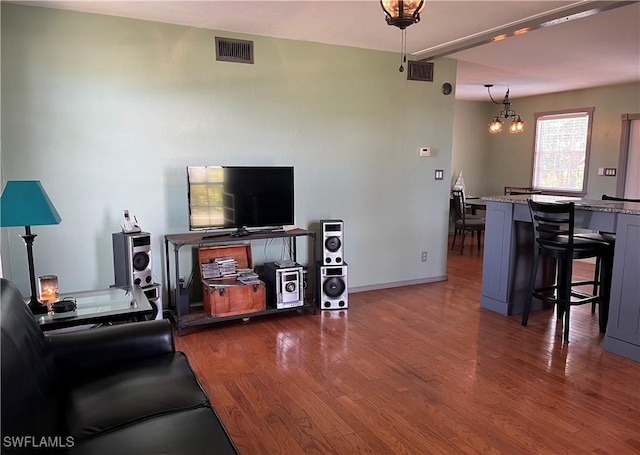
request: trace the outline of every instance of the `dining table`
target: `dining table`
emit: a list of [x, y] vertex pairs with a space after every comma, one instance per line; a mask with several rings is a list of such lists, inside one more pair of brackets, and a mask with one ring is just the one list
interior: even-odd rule
[[487, 201], [479, 197], [465, 197], [465, 203], [466, 207], [470, 210], [473, 215], [476, 215], [478, 210], [486, 211], [486, 207]]

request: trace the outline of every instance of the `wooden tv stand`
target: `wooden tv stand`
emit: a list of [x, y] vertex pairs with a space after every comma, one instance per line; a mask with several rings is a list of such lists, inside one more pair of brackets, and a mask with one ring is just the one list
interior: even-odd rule
[[[302, 229], [292, 229], [294, 230], [259, 231], [238, 237], [232, 236], [233, 232], [225, 233], [214, 233], [210, 232], [175, 234], [165, 235], [165, 259], [166, 279], [169, 302], [169, 308], [173, 309], [178, 335], [181, 336], [184, 328], [211, 324], [234, 319], [243, 319], [261, 315], [293, 311], [299, 311], [305, 309], [311, 309], [316, 312], [315, 292], [310, 301], [305, 301], [303, 306], [282, 309], [270, 308], [256, 312], [222, 317], [211, 316], [202, 311], [196, 311], [182, 316], [179, 301], [179, 279], [180, 275], [179, 256], [180, 249], [186, 245], [196, 245], [200, 247], [219, 245], [229, 245], [247, 243], [251, 244], [252, 241], [279, 238], [287, 239], [290, 243], [291, 259], [296, 261], [296, 254], [297, 250], [296, 239], [300, 237], [306, 237], [312, 241], [309, 267], [314, 267], [315, 263], [316, 239], [316, 232]], [[173, 245], [173, 273], [175, 289], [172, 290], [171, 266], [169, 244]]]

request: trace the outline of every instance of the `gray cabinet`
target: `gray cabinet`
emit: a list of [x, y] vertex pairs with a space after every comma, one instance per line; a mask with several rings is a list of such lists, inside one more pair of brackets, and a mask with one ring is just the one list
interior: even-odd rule
[[620, 214], [617, 218], [616, 243], [614, 255], [614, 265], [610, 305], [609, 320], [604, 345], [606, 350], [640, 361], [640, 216]]

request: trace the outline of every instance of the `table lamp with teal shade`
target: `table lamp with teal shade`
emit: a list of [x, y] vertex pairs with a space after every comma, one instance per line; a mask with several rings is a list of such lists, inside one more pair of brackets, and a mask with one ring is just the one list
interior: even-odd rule
[[39, 181], [13, 180], [7, 182], [0, 198], [0, 226], [4, 227], [25, 226], [25, 234], [21, 236], [26, 244], [31, 292], [31, 296], [28, 304], [31, 310], [35, 314], [47, 312], [47, 307], [37, 300], [33, 252], [33, 244], [36, 234], [31, 234], [31, 226], [60, 224], [61, 218]]

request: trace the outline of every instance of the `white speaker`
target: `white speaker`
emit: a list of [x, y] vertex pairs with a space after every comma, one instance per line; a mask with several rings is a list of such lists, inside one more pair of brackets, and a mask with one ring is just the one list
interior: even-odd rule
[[322, 234], [322, 261], [324, 265], [336, 265], [344, 263], [343, 250], [344, 228], [344, 222], [341, 220], [321, 220], [320, 222]]
[[153, 310], [152, 314], [147, 318], [150, 320], [158, 320], [163, 318], [162, 292], [160, 284], [155, 283], [150, 286], [144, 288], [143, 291], [145, 295], [149, 301]]
[[347, 263], [337, 266], [330, 266], [324, 265], [318, 262], [316, 269], [317, 278], [316, 283], [317, 294], [319, 305], [322, 310], [344, 309], [348, 308], [348, 288]]
[[115, 286], [127, 286], [136, 285], [144, 288], [153, 284], [152, 267], [151, 237], [149, 233], [145, 232], [133, 233], [125, 233], [120, 232], [112, 234]]

